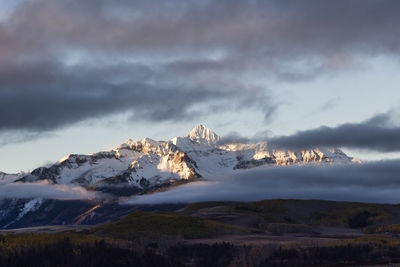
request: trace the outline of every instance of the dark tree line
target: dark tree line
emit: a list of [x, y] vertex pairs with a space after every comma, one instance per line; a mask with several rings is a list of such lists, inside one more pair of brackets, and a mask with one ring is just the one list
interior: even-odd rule
[[19, 267], [23, 266], [30, 267], [58, 267], [83, 266], [88, 267], [139, 266], [185, 266], [189, 263], [193, 266], [225, 266], [232, 260], [233, 254], [233, 246], [225, 244], [205, 245], [175, 246], [169, 248], [163, 256], [155, 250], [150, 248], [145, 251], [140, 253], [126, 248], [119, 247], [113, 244], [109, 244], [103, 240], [92, 243], [72, 243], [68, 237], [62, 240], [52, 244], [10, 251], [0, 250], [0, 266], [5, 267]]
[[287, 249], [281, 248], [276, 251], [267, 259], [260, 264], [260, 266], [320, 266], [324, 265], [347, 266], [374, 264], [400, 263], [400, 246], [390, 246], [378, 248], [368, 244], [359, 244], [361, 245], [347, 244], [349, 245], [344, 245], [329, 247], [315, 247], [299, 249]]
[[[89, 243], [75, 243], [67, 237], [54, 243], [22, 249], [6, 250], [0, 246], [0, 267], [10, 267], [19, 266], [34, 267], [65, 267], [69, 266], [100, 267], [105, 266], [109, 267], [118, 266], [177, 266], [199, 266], [213, 267], [226, 266], [234, 260], [241, 262], [253, 262], [250, 255], [237, 247], [225, 243], [210, 245], [201, 244], [172, 246], [165, 251], [161, 252], [156, 244], [150, 244], [145, 250], [140, 252], [113, 244], [108, 243], [103, 240]], [[395, 263], [400, 263], [400, 246], [390, 246], [378, 247], [368, 244], [350, 244], [328, 247], [290, 248], [279, 248], [264, 260], [260, 262], [260, 266], [314, 266], [329, 265], [342, 266]]]

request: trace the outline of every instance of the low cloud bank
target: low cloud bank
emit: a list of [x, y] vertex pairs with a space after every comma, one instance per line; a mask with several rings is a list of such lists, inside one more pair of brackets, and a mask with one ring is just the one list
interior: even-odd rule
[[233, 173], [229, 176], [219, 177], [213, 177], [206, 181], [190, 183], [168, 191], [150, 195], [138, 196], [125, 200], [120, 204], [145, 204], [168, 203], [186, 203], [202, 201], [255, 201], [264, 199], [283, 198], [306, 199], [318, 199], [340, 201], [352, 201], [382, 203], [400, 203], [400, 160], [370, 162], [362, 164], [331, 166], [319, 166], [315, 165], [282, 167], [262, 167]]
[[384, 152], [396, 152], [400, 151], [400, 124], [398, 121], [400, 110], [392, 110], [386, 113], [378, 114], [360, 123], [346, 123], [333, 127], [323, 126], [316, 128], [297, 132], [291, 135], [268, 138], [267, 136], [257, 135], [251, 138], [241, 136], [237, 133], [232, 133], [225, 137], [220, 143], [220, 145], [238, 142], [245, 143], [264, 142], [268, 142], [269, 147], [279, 149], [288, 149], [292, 150], [303, 149], [307, 149], [319, 147], [344, 147], [348, 148], [366, 150]]
[[42, 181], [35, 183], [11, 183], [3, 185], [0, 185], [0, 199], [11, 198], [34, 198], [57, 199], [63, 200], [84, 199], [92, 199], [100, 197], [97, 193], [88, 191], [84, 188], [79, 186], [71, 186], [67, 185], [51, 184], [46, 181]]

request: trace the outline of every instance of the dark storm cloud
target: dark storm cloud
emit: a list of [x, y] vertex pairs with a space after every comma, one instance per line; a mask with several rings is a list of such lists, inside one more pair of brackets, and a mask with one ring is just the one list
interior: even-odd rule
[[187, 108], [195, 103], [207, 100], [214, 97], [218, 98], [224, 94], [217, 88], [201, 88], [177, 87], [164, 83], [152, 84], [150, 80], [162, 75], [153, 72], [142, 66], [129, 65], [100, 67], [94, 66], [86, 67], [62, 68], [56, 64], [28, 65], [18, 66], [8, 75], [4, 74], [0, 102], [0, 114], [4, 114], [0, 119], [0, 130], [25, 128], [33, 130], [45, 130], [80, 120], [123, 111], [136, 111], [141, 113], [142, 117], [154, 120], [165, 120], [185, 117]]
[[391, 113], [377, 115], [365, 122], [357, 123], [349, 123], [340, 125], [336, 127], [331, 127], [323, 126], [315, 129], [300, 131], [292, 135], [278, 137], [267, 139], [270, 146], [275, 147], [293, 149], [299, 149], [319, 147], [323, 146], [328, 147], [343, 147], [359, 149], [374, 150], [384, 152], [393, 152], [400, 151], [400, 126], [393, 124]]
[[354, 62], [366, 56], [383, 55], [398, 56], [400, 37], [398, 33], [400, 2], [395, 0], [379, 1], [370, 0], [340, 1], [259, 1], [255, 0], [243, 1], [130, 1], [126, 0], [110, 1], [35, 0], [21, 2], [10, 14], [8, 18], [0, 20], [0, 131], [21, 130], [41, 132], [88, 119], [123, 112], [130, 112], [134, 118], [140, 118], [153, 121], [182, 119], [197, 114], [199, 105], [223, 106], [229, 108], [256, 108], [264, 112], [267, 121], [278, 105], [268, 95], [268, 90], [257, 85], [258, 79], [276, 79], [280, 81], [295, 82], [314, 78], [327, 72], [336, 71], [351, 67]]
[[390, 160], [358, 164], [322, 166], [311, 165], [275, 167], [263, 167], [237, 172], [229, 176], [221, 177], [210, 177], [208, 182], [198, 182], [186, 185], [164, 192], [149, 195], [134, 197], [123, 202], [123, 204], [143, 204], [209, 201], [252, 201], [276, 198], [311, 199], [319, 199], [339, 201], [356, 201], [378, 203], [400, 203], [400, 176], [400, 160]]
[[291, 150], [306, 149], [310, 149], [320, 147], [343, 147], [356, 149], [369, 150], [384, 152], [396, 152], [400, 151], [400, 129], [399, 122], [395, 120], [398, 118], [398, 111], [391, 111], [389, 112], [376, 115], [366, 121], [359, 123], [348, 123], [333, 127], [323, 126], [314, 129], [299, 131], [291, 135], [284, 136], [270, 137], [266, 134], [261, 133], [251, 137], [244, 137], [235, 132], [232, 132], [223, 137], [219, 144], [222, 145], [233, 143], [246, 143], [267, 142], [270, 149], [287, 149]]

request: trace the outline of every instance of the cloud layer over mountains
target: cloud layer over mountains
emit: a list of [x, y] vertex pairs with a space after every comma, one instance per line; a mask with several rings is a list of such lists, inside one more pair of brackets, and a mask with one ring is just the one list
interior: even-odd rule
[[383, 152], [400, 152], [400, 123], [398, 120], [398, 110], [393, 110], [386, 113], [378, 114], [367, 120], [359, 123], [347, 123], [332, 127], [322, 126], [318, 128], [301, 131], [299, 131], [291, 135], [274, 137], [270, 138], [264, 135], [257, 135], [251, 138], [244, 137], [234, 133], [225, 137], [219, 144], [227, 144], [233, 142], [251, 143], [258, 142], [268, 142], [268, 147], [279, 149], [287, 149], [291, 150], [306, 149], [322, 147], [342, 147]]
[[299, 149], [310, 147], [319, 147], [323, 146], [332, 147], [343, 147], [359, 149], [374, 150], [384, 152], [396, 152], [400, 151], [400, 126], [390, 127], [380, 126], [369, 122], [357, 123], [349, 123], [340, 125], [336, 127], [331, 127], [323, 126], [318, 128], [298, 132], [292, 135], [273, 138], [269, 139], [269, 141], [272, 146], [293, 149]]
[[[252, 201], [277, 198], [310, 199], [319, 199], [339, 201], [355, 201], [377, 203], [400, 203], [400, 197], [398, 193], [400, 189], [400, 160], [387, 160], [357, 164], [333, 165], [310, 165], [273, 167], [260, 167], [252, 169], [238, 171], [218, 177], [207, 177], [207, 181], [199, 181], [173, 188], [167, 191], [145, 195], [136, 196], [120, 201], [125, 205], [168, 203], [184, 203], [204, 201]], [[67, 200], [76, 199], [99, 199], [109, 197], [92, 191], [88, 191], [82, 187], [71, 185], [50, 184], [45, 181], [34, 183], [13, 183], [0, 185], [0, 199], [7, 198], [24, 198], [63, 199]]]
[[49, 184], [46, 180], [34, 183], [12, 183], [4, 184], [0, 185], [0, 199], [9, 199], [18, 198], [27, 199], [32, 198], [55, 199], [65, 200], [82, 199], [91, 199], [100, 198], [100, 194], [92, 191], [88, 191], [84, 188], [80, 186], [67, 185], [55, 184]]
[[[65, 0], [26, 0], [19, 3], [11, 11], [0, 18], [0, 114], [8, 114], [0, 117], [0, 132], [15, 130], [42, 132], [89, 119], [125, 112], [136, 118], [152, 121], [181, 120], [208, 110], [250, 108], [263, 111], [267, 120], [276, 108], [277, 103], [271, 98], [264, 81], [278, 81], [293, 82], [311, 79], [325, 74], [350, 68], [364, 58], [382, 55], [399, 56], [400, 38], [398, 31], [400, 2], [395, 0], [380, 1], [360, 0], [263, 1], [259, 0], [237, 1], [163, 1], [159, 0], [141, 1], [120, 0], [116, 1], [92, 0], [85, 1]], [[350, 130], [344, 126], [343, 131]]]
[[272, 167], [262, 167], [236, 172], [228, 176], [218, 177], [205, 182], [196, 182], [178, 187], [168, 191], [150, 195], [136, 196], [122, 202], [123, 204], [183, 203], [205, 201], [253, 201], [277, 198], [308, 199], [318, 199], [340, 201], [353, 201], [377, 203], [400, 203], [400, 181], [399, 177], [400, 169], [400, 160], [388, 160], [361, 164], [322, 166], [313, 165]]

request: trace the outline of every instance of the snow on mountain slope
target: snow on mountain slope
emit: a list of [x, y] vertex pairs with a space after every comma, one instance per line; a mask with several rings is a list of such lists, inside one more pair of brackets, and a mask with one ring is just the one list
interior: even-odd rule
[[251, 168], [267, 164], [271, 166], [297, 164], [320, 163], [351, 163], [353, 159], [344, 154], [341, 150], [324, 148], [298, 151], [270, 150], [267, 143], [249, 144], [229, 144], [219, 145], [222, 138], [203, 125], [199, 125], [186, 135], [181, 137], [176, 137], [167, 142], [153, 140], [148, 138], [137, 141], [130, 140], [109, 151], [86, 155], [69, 155], [48, 168], [38, 168], [17, 181], [25, 182], [46, 179], [54, 183], [67, 184], [78, 184], [86, 187], [99, 188], [107, 186], [134, 187], [140, 190], [155, 188], [178, 181], [187, 181], [200, 178], [209, 178], [214, 175], [219, 175], [234, 171], [238, 169]]
[[130, 183], [137, 183], [134, 185], [141, 187], [140, 182], [143, 178], [147, 180], [150, 184], [159, 184], [169, 180], [186, 180], [198, 177], [198, 176], [195, 170], [195, 166], [191, 164], [190, 160], [188, 160], [186, 154], [182, 152], [177, 151], [174, 153], [157, 155], [159, 154], [147, 154], [133, 162], [131, 167], [132, 171], [130, 178]]
[[184, 152], [197, 163], [199, 174], [205, 177], [218, 174], [218, 175], [238, 169], [242, 169], [256, 167], [261, 165], [270, 164], [271, 166], [296, 164], [319, 163], [350, 163], [352, 159], [343, 153], [340, 149], [334, 148], [331, 149], [325, 148], [297, 151], [275, 150], [269, 149], [267, 143], [247, 144], [238, 144], [238, 143], [222, 145], [217, 144], [223, 139], [204, 126], [199, 125], [186, 136], [173, 138], [171, 142]]
[[2, 226], [2, 228], [6, 228], [10, 225], [18, 221], [30, 212], [34, 212], [39, 209], [43, 202], [43, 199], [39, 198], [37, 199], [33, 199], [26, 201], [22, 207], [20, 209], [18, 214], [16, 218], [8, 223]]

